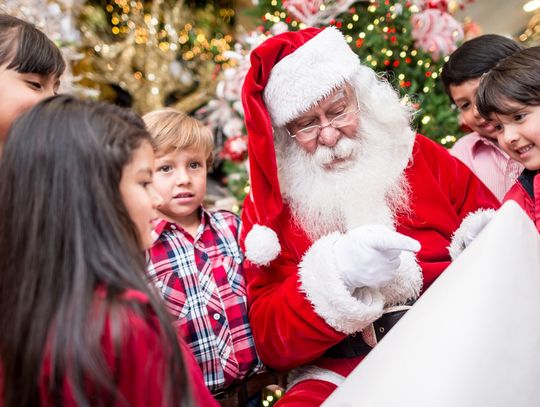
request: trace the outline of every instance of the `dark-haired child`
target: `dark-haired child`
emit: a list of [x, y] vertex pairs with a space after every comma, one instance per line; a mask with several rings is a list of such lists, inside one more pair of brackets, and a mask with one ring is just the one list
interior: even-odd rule
[[481, 115], [492, 122], [496, 132], [499, 144], [512, 159], [522, 164], [525, 168], [517, 181], [504, 197], [504, 201], [514, 200], [525, 210], [540, 232], [540, 78], [540, 47], [536, 46], [515, 53], [500, 63], [482, 78], [477, 94], [476, 104]]
[[41, 100], [56, 93], [60, 83], [60, 77], [65, 69], [65, 63], [60, 51], [56, 46], [46, 35], [31, 24], [12, 16], [0, 13], [0, 152], [4, 143], [8, 130], [15, 119]]
[[160, 298], [149, 289], [145, 279], [145, 251], [151, 243], [152, 222], [157, 218], [156, 207], [162, 201], [152, 187], [154, 159], [151, 139], [139, 117], [114, 106], [76, 99], [70, 96], [56, 96], [43, 101], [17, 119], [12, 127], [0, 160], [0, 326], [0, 403], [4, 407], [94, 406], [131, 407], [162, 406], [217, 406], [205, 386], [198, 366], [173, 329]]
[[500, 35], [488, 34], [473, 39], [466, 42], [453, 52], [443, 67], [441, 78], [446, 92], [459, 111], [461, 122], [474, 132], [460, 138], [449, 152], [466, 164], [500, 201], [508, 189], [512, 186], [523, 167], [512, 159], [499, 147], [494, 127], [485, 119], [479, 115], [475, 105], [475, 96], [481, 77], [503, 59], [522, 49], [521, 45], [510, 39]]

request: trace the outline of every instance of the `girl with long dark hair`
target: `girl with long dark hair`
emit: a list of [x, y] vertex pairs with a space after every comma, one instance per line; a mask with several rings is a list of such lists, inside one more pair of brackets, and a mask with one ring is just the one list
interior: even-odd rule
[[12, 127], [0, 161], [0, 394], [4, 407], [46, 406], [177, 406], [214, 405], [192, 355], [183, 351], [162, 304], [146, 284], [144, 251], [152, 242], [150, 234], [160, 199], [152, 190], [153, 151], [150, 139], [139, 116], [110, 105], [78, 100], [69, 96], [58, 96], [43, 101], [19, 118]]

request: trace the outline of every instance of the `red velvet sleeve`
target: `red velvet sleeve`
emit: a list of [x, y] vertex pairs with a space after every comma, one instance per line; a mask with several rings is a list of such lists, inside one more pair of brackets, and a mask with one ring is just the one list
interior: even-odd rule
[[[278, 235], [281, 246], [281, 254], [266, 267], [259, 267], [246, 260], [244, 265], [248, 288], [249, 316], [257, 349], [262, 360], [265, 364], [278, 370], [287, 370], [311, 361], [317, 358], [328, 348], [343, 339], [345, 335], [329, 326], [315, 311], [303, 292], [299, 288], [298, 265], [304, 253], [309, 247], [310, 243], [304, 235], [289, 222], [278, 222], [272, 226]], [[247, 198], [242, 213], [243, 223], [241, 241], [242, 246], [246, 234], [252, 227], [254, 222], [252, 204]], [[280, 217], [288, 218], [287, 210]]]
[[422, 246], [417, 258], [422, 269], [424, 277], [424, 291], [438, 277], [451, 262], [448, 250], [453, 234], [467, 215], [479, 209], [498, 208], [500, 204], [490, 191], [462, 162], [450, 155], [446, 149], [423, 136], [418, 135], [413, 149], [412, 159], [405, 173], [411, 189], [410, 198], [410, 213], [399, 215], [398, 220], [398, 231], [419, 240]]

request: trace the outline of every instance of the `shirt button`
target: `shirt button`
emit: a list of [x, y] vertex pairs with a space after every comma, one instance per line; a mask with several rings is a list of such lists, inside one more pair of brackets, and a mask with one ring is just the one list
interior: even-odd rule
[[156, 287], [161, 288], [163, 287], [163, 282], [160, 280], [159, 280], [155, 283]]
[[222, 316], [218, 313], [215, 313], [213, 316], [213, 317], [216, 321], [220, 319], [221, 317]]
[[174, 225], [170, 225], [170, 228], [174, 230], [176, 230], [176, 226]]

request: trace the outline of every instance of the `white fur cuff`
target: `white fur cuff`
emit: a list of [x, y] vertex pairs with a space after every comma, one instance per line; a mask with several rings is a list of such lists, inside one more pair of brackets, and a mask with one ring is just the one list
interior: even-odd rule
[[451, 243], [448, 247], [449, 253], [452, 259], [455, 260], [465, 249], [470, 242], [471, 238], [470, 237], [471, 231], [475, 231], [473, 234], [479, 233], [484, 225], [480, 228], [478, 227], [479, 223], [487, 223], [486, 219], [490, 219], [495, 214], [495, 210], [491, 209], [481, 209], [468, 214], [464, 219], [458, 229], [454, 232]]
[[409, 300], [415, 300], [419, 297], [423, 282], [423, 277], [421, 269], [417, 263], [415, 253], [403, 251], [400, 256], [401, 263], [394, 280], [390, 283], [382, 288], [381, 291], [385, 299], [385, 306], [392, 306], [400, 304], [403, 304]]
[[367, 325], [381, 316], [383, 311], [384, 299], [379, 290], [366, 287], [356, 290], [353, 296], [339, 277], [333, 257], [333, 246], [340, 234], [336, 232], [317, 240], [305, 254], [299, 266], [300, 287], [314, 307], [315, 312], [320, 316], [331, 326], [338, 331], [348, 334], [360, 331]]

